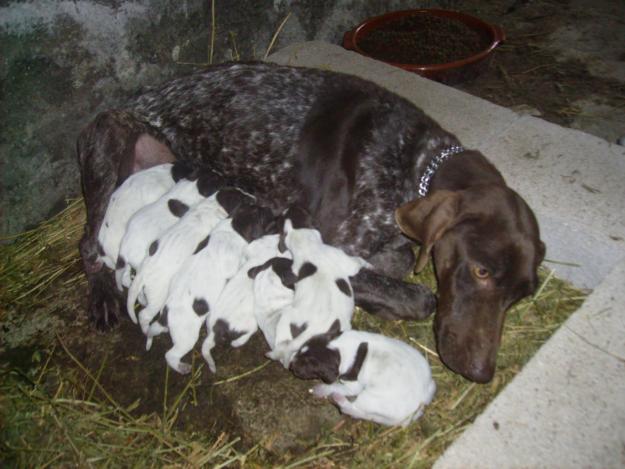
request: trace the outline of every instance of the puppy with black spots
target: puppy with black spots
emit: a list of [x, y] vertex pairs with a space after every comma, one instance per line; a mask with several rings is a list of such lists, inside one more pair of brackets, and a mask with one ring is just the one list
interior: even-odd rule
[[[174, 186], [177, 181], [183, 176], [183, 166], [179, 162], [175, 165], [168, 163], [152, 167], [133, 174], [120, 185], [111, 196], [102, 224], [98, 233], [98, 259], [113, 271], [119, 255], [120, 245], [130, 218], [139, 210], [145, 206], [154, 202]], [[190, 173], [192, 169], [188, 168], [186, 172]]]
[[180, 219], [190, 208], [211, 195], [225, 183], [221, 176], [211, 171], [203, 171], [199, 176], [195, 173], [191, 173], [180, 179], [173, 187], [154, 202], [142, 208], [130, 218], [124, 235], [122, 239], [116, 266], [115, 278], [117, 286], [120, 291], [129, 287], [132, 280], [132, 270], [136, 271], [149, 253], [149, 249], [153, 242]]
[[348, 255], [339, 249], [324, 243], [319, 231], [307, 225], [306, 217], [292, 216], [287, 212], [285, 216], [282, 247], [288, 249], [293, 258], [293, 272], [297, 273], [293, 302], [279, 311], [279, 319], [276, 327], [275, 346], [267, 355], [271, 359], [278, 360], [287, 368], [294, 353], [307, 341], [315, 335], [324, 333], [335, 320], [339, 321], [341, 331], [351, 329], [351, 320], [355, 304], [349, 278], [357, 274], [362, 267], [367, 267], [368, 263], [361, 258]]
[[274, 257], [268, 260], [264, 264], [251, 268], [248, 272], [249, 277], [253, 279], [254, 313], [259, 328], [262, 332], [269, 347], [274, 350], [276, 342], [276, 330], [281, 310], [292, 303], [294, 295], [294, 285], [297, 279], [292, 270], [293, 262], [287, 250], [284, 254], [290, 257]]
[[238, 219], [233, 220], [233, 229], [248, 243], [243, 249], [241, 255], [243, 262], [234, 276], [229, 279], [217, 301], [206, 318], [207, 334], [202, 346], [202, 354], [212, 372], [216, 372], [216, 366], [211, 352], [216, 344], [229, 345], [236, 348], [243, 346], [258, 329], [258, 325], [254, 312], [254, 281], [247, 273], [253, 267], [263, 263], [279, 254], [278, 248], [279, 236], [276, 232], [277, 228], [272, 212], [267, 208], [251, 207], [247, 213], [237, 214]]
[[[248, 242], [244, 236], [253, 235], [246, 225], [251, 216], [255, 221], [260, 218], [254, 215], [259, 212], [240, 191], [225, 189], [217, 194], [218, 200], [228, 194], [234, 198], [237, 193], [246, 199], [231, 212], [231, 218], [222, 219], [197, 246], [194, 252], [182, 265], [171, 281], [168, 296], [160, 318], [149, 325], [147, 348], [151, 345], [152, 337], [168, 330], [173, 344], [165, 356], [167, 362], [170, 367], [183, 375], [191, 371], [190, 365], [181, 361], [182, 357], [193, 348], [199, 337], [199, 331], [209, 315], [214, 314], [215, 307], [227, 283], [238, 271], [245, 258], [243, 254]], [[208, 365], [213, 369], [215, 363], [210, 360]]]
[[342, 413], [358, 419], [370, 420], [384, 425], [405, 427], [423, 414], [424, 409], [433, 399], [437, 387], [432, 378], [430, 366], [425, 359], [417, 350], [401, 341], [378, 334], [353, 330], [340, 333], [338, 324], [334, 324], [328, 332], [317, 336], [308, 341], [295, 356], [290, 365], [290, 370], [298, 377], [304, 379], [320, 379], [325, 382], [312, 387], [311, 393], [320, 398], [330, 398], [339, 408]]
[[153, 319], [163, 308], [167, 299], [171, 279], [176, 274], [187, 258], [191, 256], [199, 244], [221, 220], [226, 218], [248, 197], [237, 191], [233, 191], [235, 196], [230, 198], [231, 191], [218, 191], [215, 197], [208, 197], [188, 210], [179, 220], [150, 245], [148, 256], [142, 263], [128, 292], [127, 305], [128, 312], [132, 320], [136, 322], [134, 308], [137, 298], [141, 295], [145, 307], [139, 314], [139, 323], [144, 334], [147, 334], [149, 326]]

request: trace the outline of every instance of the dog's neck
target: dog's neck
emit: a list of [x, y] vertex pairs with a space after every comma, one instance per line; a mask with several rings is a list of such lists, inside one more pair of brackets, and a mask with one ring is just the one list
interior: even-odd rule
[[420, 197], [425, 197], [428, 193], [431, 180], [440, 166], [449, 158], [456, 154], [461, 153], [465, 151], [463, 147], [459, 145], [451, 145], [443, 148], [432, 157], [430, 159], [426, 167], [425, 167], [419, 180], [417, 192]]
[[457, 191], [466, 189], [474, 186], [486, 184], [505, 185], [505, 181], [499, 171], [479, 152], [472, 150], [466, 150], [445, 159], [432, 176], [428, 193], [438, 190], [444, 190]]

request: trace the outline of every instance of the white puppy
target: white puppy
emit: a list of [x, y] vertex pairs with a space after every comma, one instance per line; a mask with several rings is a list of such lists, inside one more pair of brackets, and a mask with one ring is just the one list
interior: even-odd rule
[[107, 267], [114, 270], [119, 254], [120, 245], [130, 219], [138, 210], [155, 201], [175, 185], [175, 175], [172, 164], [161, 164], [135, 173], [128, 177], [112, 194], [101, 226], [98, 235], [98, 251], [100, 258]]
[[214, 196], [215, 191], [223, 185], [223, 180], [213, 172], [204, 172], [196, 180], [181, 179], [173, 187], [154, 202], [144, 207], [132, 216], [128, 222], [126, 231], [122, 239], [117, 260], [115, 277], [118, 289], [123, 290], [123, 287], [129, 287], [132, 280], [132, 270], [136, 271], [147, 256], [149, 248], [155, 240], [174, 224], [192, 207], [209, 196]]
[[279, 312], [280, 317], [276, 329], [275, 348], [266, 355], [271, 359], [280, 360], [286, 368], [294, 353], [308, 340], [317, 334], [323, 334], [337, 319], [340, 325], [340, 330], [347, 330], [351, 328], [351, 322], [354, 306], [354, 299], [349, 277], [356, 275], [361, 267], [369, 265], [363, 259], [347, 255], [342, 250], [323, 243], [320, 232], [311, 228], [294, 228], [291, 219], [287, 218], [284, 224], [284, 243], [293, 256], [293, 271], [298, 273], [293, 302]]
[[[292, 303], [294, 295], [294, 285], [297, 279], [292, 270], [292, 259], [285, 257], [273, 257], [264, 263], [249, 270], [248, 275], [254, 279], [253, 291], [254, 295], [254, 314], [259, 328], [262, 332], [269, 346], [273, 350], [275, 346], [276, 330], [281, 310]], [[291, 256], [287, 251], [285, 255]]]
[[207, 336], [202, 345], [202, 354], [212, 372], [216, 372], [216, 366], [211, 352], [216, 344], [229, 344], [233, 347], [239, 347], [245, 344], [256, 331], [258, 326], [254, 312], [254, 280], [247, 274], [251, 267], [261, 264], [278, 254], [279, 235], [275, 234], [264, 235], [272, 226], [273, 217], [270, 210], [258, 208], [255, 212], [250, 212], [247, 224], [251, 224], [247, 231], [248, 235], [242, 234], [248, 243], [243, 249], [242, 254], [244, 262], [236, 273], [227, 283], [217, 301], [206, 318], [207, 330]]
[[182, 357], [192, 349], [198, 339], [200, 330], [208, 315], [214, 307], [227, 281], [236, 274], [243, 260], [242, 253], [245, 244], [242, 239], [232, 228], [232, 219], [223, 220], [211, 231], [210, 236], [201, 242], [192, 256], [185, 261], [178, 272], [172, 279], [166, 304], [160, 320], [150, 325], [148, 332], [148, 342], [145, 347], [149, 349], [153, 335], [169, 330], [173, 345], [165, 357], [169, 366], [180, 373], [185, 374], [191, 371], [190, 365], [181, 361]]
[[127, 307], [131, 319], [136, 323], [134, 307], [136, 301], [140, 294], [146, 307], [139, 313], [139, 320], [143, 333], [147, 334], [149, 326], [155, 316], [161, 311], [167, 299], [170, 281], [185, 261], [197, 248], [199, 243], [204, 240], [217, 224], [231, 213], [227, 208], [237, 207], [250, 197], [235, 189], [224, 189], [197, 204], [182, 216], [178, 222], [172, 226], [159, 238], [150, 245], [148, 255], [142, 263], [128, 292]]
[[401, 341], [378, 334], [352, 330], [346, 331], [334, 338], [336, 329], [323, 336], [317, 336], [302, 347], [291, 363], [290, 368], [296, 376], [305, 379], [321, 378], [326, 384], [318, 384], [310, 391], [317, 397], [330, 397], [343, 413], [359, 419], [364, 419], [391, 426], [399, 425], [405, 427], [423, 414], [424, 407], [432, 401], [436, 388], [429, 365], [425, 359], [417, 350]]

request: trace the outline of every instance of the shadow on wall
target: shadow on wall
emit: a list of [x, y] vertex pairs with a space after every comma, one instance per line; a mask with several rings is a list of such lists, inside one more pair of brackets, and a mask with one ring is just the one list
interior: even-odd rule
[[453, 1], [382, 0], [363, 2], [356, 0], [277, 0], [260, 2], [248, 0], [189, 0], [174, 2], [163, 0], [77, 0], [73, 1], [41, 0], [37, 2], [5, 1], [0, 8], [0, 122], [0, 236], [15, 234], [37, 223], [63, 208], [67, 197], [80, 194], [79, 178], [74, 149], [77, 133], [96, 112], [116, 105], [142, 88], [205, 66], [209, 61], [212, 42], [212, 61], [262, 59], [281, 22], [289, 16], [273, 46], [274, 50], [297, 41], [318, 40], [339, 43], [343, 33], [366, 17], [392, 10], [421, 7], [453, 7]]

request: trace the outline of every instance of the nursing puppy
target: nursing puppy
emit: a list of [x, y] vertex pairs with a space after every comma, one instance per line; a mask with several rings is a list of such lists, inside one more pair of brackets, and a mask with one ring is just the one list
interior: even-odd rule
[[[240, 205], [233, 211], [232, 216], [219, 222], [205, 239], [200, 242], [192, 256], [185, 261], [171, 282], [168, 297], [160, 319], [150, 324], [147, 334], [148, 338], [147, 349], [151, 344], [152, 336], [169, 330], [173, 345], [164, 357], [170, 367], [182, 374], [190, 372], [192, 366], [181, 361], [182, 357], [193, 348], [199, 337], [199, 331], [209, 315], [215, 314], [216, 306], [226, 284], [238, 271], [245, 258], [244, 251], [248, 241], [245, 237], [254, 235], [253, 225], [262, 218], [262, 210], [246, 203]], [[209, 365], [213, 369], [215, 364], [210, 360]]]
[[[216, 372], [216, 366], [211, 352], [216, 344], [229, 344], [235, 348], [244, 345], [257, 330], [258, 325], [254, 312], [254, 280], [247, 274], [251, 267], [261, 264], [278, 254], [279, 235], [274, 233], [276, 229], [273, 216], [270, 210], [266, 208], [258, 208], [250, 211], [247, 221], [241, 220], [238, 224], [233, 220], [233, 225], [242, 238], [249, 244], [243, 248], [242, 255], [244, 261], [234, 276], [228, 281], [214, 306], [206, 318], [207, 334], [202, 346], [202, 354], [212, 372]], [[247, 229], [241, 229], [244, 222]]]
[[118, 187], [112, 195], [106, 210], [102, 224], [98, 233], [98, 250], [99, 258], [109, 269], [114, 270], [119, 254], [120, 245], [130, 218], [140, 209], [147, 205], [152, 203], [173, 187], [176, 182], [182, 177], [183, 166], [179, 163], [175, 165], [169, 164], [158, 165], [133, 174]]
[[[269, 347], [274, 350], [276, 342], [276, 332], [281, 310], [292, 303], [294, 295], [294, 285], [297, 279], [292, 270], [292, 259], [285, 257], [273, 257], [261, 265], [251, 268], [248, 272], [249, 277], [253, 279], [254, 313], [259, 328], [262, 332]], [[283, 255], [290, 255], [287, 250]]]
[[142, 208], [129, 219], [126, 231], [122, 239], [116, 266], [115, 278], [118, 290], [122, 291], [124, 287], [128, 288], [132, 280], [131, 270], [136, 271], [147, 256], [149, 248], [155, 240], [180, 219], [188, 210], [199, 202], [208, 197], [225, 184], [224, 180], [217, 174], [211, 171], [203, 171], [199, 177], [194, 174], [189, 174], [190, 179], [181, 179], [173, 187], [154, 202]]
[[363, 259], [348, 255], [339, 249], [324, 243], [318, 230], [306, 227], [294, 228], [292, 218], [287, 218], [284, 224], [284, 245], [293, 256], [293, 271], [297, 273], [293, 303], [280, 310], [275, 339], [275, 348], [267, 354], [269, 358], [280, 361], [287, 368], [294, 353], [308, 340], [316, 334], [323, 334], [334, 321], [338, 320], [341, 330], [351, 329], [351, 320], [355, 304], [349, 277], [356, 275], [361, 268], [368, 265]]
[[127, 305], [128, 312], [132, 320], [136, 322], [134, 306], [137, 299], [141, 294], [145, 307], [139, 314], [139, 321], [143, 333], [147, 334], [149, 326], [153, 319], [163, 308], [167, 299], [170, 282], [187, 258], [191, 256], [199, 244], [218, 223], [236, 210], [249, 197], [238, 190], [224, 190], [218, 191], [215, 198], [208, 198], [199, 203], [182, 216], [178, 222], [171, 227], [160, 237], [150, 245], [148, 256], [142, 263], [128, 292]]
[[359, 419], [364, 419], [391, 426], [399, 425], [404, 427], [419, 418], [423, 413], [424, 407], [432, 401], [436, 387], [431, 375], [430, 367], [425, 359], [418, 351], [401, 341], [378, 334], [353, 330], [346, 331], [339, 335], [336, 325], [325, 334], [315, 337], [305, 344], [291, 362], [290, 369], [298, 377], [304, 379], [322, 379], [326, 384], [318, 384], [310, 391], [317, 397], [330, 397], [343, 413]]

